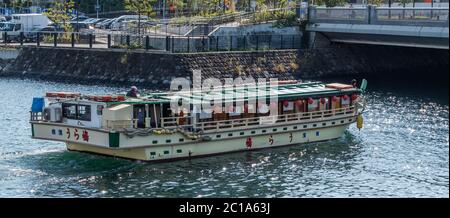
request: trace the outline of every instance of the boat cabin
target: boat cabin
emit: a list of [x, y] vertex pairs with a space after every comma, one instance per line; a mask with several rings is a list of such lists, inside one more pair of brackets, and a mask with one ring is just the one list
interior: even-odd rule
[[[35, 98], [33, 104], [31, 115], [31, 121], [37, 121], [59, 123], [67, 125], [109, 130], [174, 128], [185, 127], [193, 129], [207, 130], [212, 129], [234, 127], [238, 125], [259, 125], [264, 118], [276, 117], [276, 122], [286, 122], [295, 120], [312, 119], [318, 116], [333, 116], [339, 113], [349, 113], [354, 112], [354, 104], [358, 101], [361, 90], [351, 85], [339, 84], [307, 83], [298, 83], [272, 86], [268, 86], [263, 94], [248, 94], [257, 92], [256, 87], [247, 87], [223, 88], [206, 93], [202, 92], [156, 93], [138, 98], [126, 98], [122, 96], [84, 96], [78, 93], [47, 93], [46, 98]], [[189, 102], [188, 106], [172, 111], [170, 104], [174, 102]], [[201, 102], [211, 102], [211, 107], [205, 109]], [[218, 99], [223, 101], [220, 105], [214, 104]], [[273, 97], [277, 98], [276, 102], [270, 103]], [[275, 116], [270, 112], [277, 111]]]

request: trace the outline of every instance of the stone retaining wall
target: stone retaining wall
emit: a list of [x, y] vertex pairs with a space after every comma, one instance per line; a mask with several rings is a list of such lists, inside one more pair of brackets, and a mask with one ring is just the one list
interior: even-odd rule
[[292, 50], [253, 52], [233, 52], [213, 53], [179, 54], [118, 50], [103, 50], [59, 48], [42, 48], [30, 47], [22, 48], [18, 57], [11, 62], [5, 63], [6, 67], [0, 70], [0, 76], [7, 77], [32, 78], [54, 81], [97, 84], [101, 83], [113, 85], [118, 84], [124, 85], [131, 84], [154, 89], [168, 89], [171, 79], [179, 77], [191, 78], [193, 70], [201, 70], [203, 78], [235, 78], [240, 76], [263, 77], [275, 77], [281, 80], [298, 79], [314, 79], [332, 77], [352, 76], [359, 77], [366, 75], [384, 76], [389, 80], [389, 75], [403, 73], [407, 76], [413, 71], [418, 72], [441, 72], [448, 73], [448, 51], [440, 50], [381, 46], [353, 45], [334, 45], [327, 48], [307, 50]]

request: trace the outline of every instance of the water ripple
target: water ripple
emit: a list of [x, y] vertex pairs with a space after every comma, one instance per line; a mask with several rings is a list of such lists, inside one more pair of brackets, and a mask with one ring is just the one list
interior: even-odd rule
[[0, 79], [0, 89], [4, 95], [12, 97], [0, 100], [0, 164], [0, 197], [203, 197], [401, 197], [449, 197], [449, 109], [448, 102], [443, 104], [436, 100], [403, 93], [378, 91], [370, 92], [368, 96], [369, 103], [365, 116], [365, 128], [359, 132], [354, 125], [339, 140], [251, 152], [231, 154], [214, 157], [156, 164], [138, 162], [66, 151], [64, 144], [30, 139], [30, 129], [27, 119], [32, 97], [40, 95], [46, 91], [57, 90], [109, 93], [124, 90], [119, 88], [97, 87], [16, 80]]

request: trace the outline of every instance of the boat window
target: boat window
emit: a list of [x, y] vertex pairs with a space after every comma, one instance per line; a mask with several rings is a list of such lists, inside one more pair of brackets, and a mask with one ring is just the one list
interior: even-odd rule
[[150, 152], [151, 157], [152, 156], [155, 156], [156, 154], [156, 152]]
[[262, 130], [262, 133], [266, 133], [266, 130]]
[[306, 138], [307, 136], [307, 134], [305, 133], [303, 133], [303, 138]]
[[298, 129], [298, 127], [296, 126], [294, 126], [293, 129]]
[[256, 131], [251, 131], [251, 134], [256, 134]]
[[72, 104], [63, 104], [63, 117], [70, 119], [75, 119], [77, 118], [76, 111], [76, 105]]
[[344, 122], [344, 120], [341, 120], [342, 125]]
[[184, 142], [184, 140], [185, 139], [181, 138], [180, 137], [179, 142]]
[[80, 120], [87, 121], [91, 121], [91, 106], [87, 105], [68, 104], [64, 104], [62, 105], [63, 111], [63, 117], [69, 119]]
[[165, 143], [171, 143], [171, 140], [169, 139], [165, 141], [167, 142]]
[[317, 127], [317, 124], [313, 124], [313, 127]]
[[182, 151], [183, 150], [179, 149], [178, 148], [177, 153], [182, 153]]
[[151, 143], [156, 144], [159, 142], [156, 140], [155, 140]]
[[78, 105], [77, 108], [77, 119], [80, 120], [90, 121], [91, 119], [91, 106], [85, 105]]
[[229, 133], [228, 136], [230, 136], [230, 137], [234, 135], [231, 133]]
[[326, 123], [323, 123], [322, 126], [326, 126]]
[[244, 132], [240, 132], [240, 135], [244, 135], [245, 133]]
[[286, 127], [282, 129], [285, 131], [289, 129]]
[[316, 133], [316, 136], [320, 136], [320, 132], [318, 130]]
[[307, 128], [307, 125], [304, 125], [303, 128]]
[[332, 125], [335, 125], [337, 123], [333, 122], [332, 121]]
[[273, 129], [273, 132], [276, 132], [277, 130], [278, 129]]
[[97, 115], [102, 116], [103, 110], [104, 109], [103, 105], [98, 105], [97, 108]]
[[216, 135], [216, 138], [221, 138], [221, 135]]
[[16, 24], [15, 27], [14, 31], [19, 31], [21, 28], [21, 24]]
[[170, 151], [166, 151], [168, 150], [164, 151], [165, 156], [166, 155], [170, 153]]

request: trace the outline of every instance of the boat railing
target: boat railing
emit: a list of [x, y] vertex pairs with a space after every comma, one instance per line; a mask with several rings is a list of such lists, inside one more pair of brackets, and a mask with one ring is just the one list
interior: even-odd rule
[[30, 112], [30, 121], [44, 121], [44, 113], [42, 112]]
[[109, 129], [127, 129], [131, 127], [137, 128], [137, 121], [135, 120], [106, 120], [106, 128]]
[[[339, 117], [352, 115], [356, 115], [357, 111], [355, 105], [336, 109], [318, 111], [310, 112], [292, 113], [273, 116], [265, 116], [251, 117], [239, 119], [232, 119], [217, 121], [212, 121], [200, 122], [193, 124], [193, 117], [192, 116], [160, 118], [161, 128], [168, 128], [166, 129], [188, 126], [205, 131], [238, 128], [245, 128], [251, 126], [257, 126], [268, 122], [279, 123], [298, 123], [310, 121], [318, 121], [333, 117]], [[129, 120], [125, 121], [115, 121], [112, 125], [108, 123], [108, 128], [113, 125], [116, 129], [123, 128], [128, 128], [132, 126], [137, 129], [137, 120]]]
[[318, 121], [326, 119], [332, 117], [339, 117], [352, 115], [356, 115], [356, 110], [355, 106], [346, 107], [337, 109], [328, 110], [313, 112], [308, 112], [287, 114], [272, 116], [255, 117], [249, 118], [229, 120], [220, 121], [216, 121], [202, 122], [196, 124], [196, 127], [205, 131], [212, 130], [216, 130], [232, 128], [239, 128], [264, 124], [264, 120], [271, 120], [277, 123], [301, 122], [310, 121]]
[[170, 127], [177, 126], [178, 124], [177, 120], [178, 122], [178, 120], [183, 118], [180, 117], [172, 117], [168, 118], [161, 118], [161, 125], [164, 127]]

